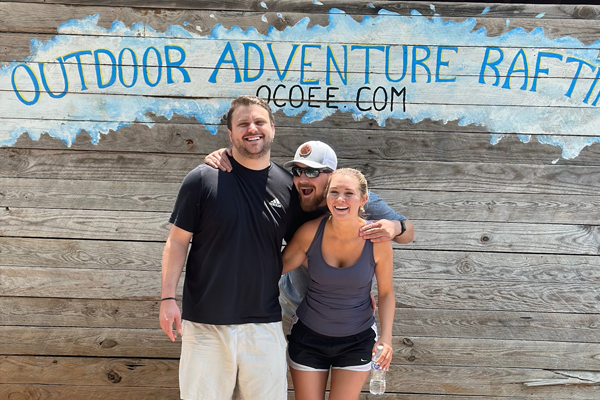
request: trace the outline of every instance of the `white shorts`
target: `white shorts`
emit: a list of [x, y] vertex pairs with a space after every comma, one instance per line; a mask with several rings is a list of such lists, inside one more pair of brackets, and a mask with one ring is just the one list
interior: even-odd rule
[[287, 400], [287, 383], [286, 342], [283, 335], [281, 322], [256, 324], [224, 325], [201, 324], [182, 320], [182, 348], [179, 373], [181, 400], [229, 400], [233, 399], [254, 400]]

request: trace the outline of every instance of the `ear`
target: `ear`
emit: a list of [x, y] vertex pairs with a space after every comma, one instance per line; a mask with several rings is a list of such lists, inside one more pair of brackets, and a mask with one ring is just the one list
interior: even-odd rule
[[363, 206], [367, 203], [369, 196], [369, 195], [367, 192], [363, 197], [361, 204], [361, 206]]
[[233, 144], [232, 138], [232, 134], [231, 130], [228, 129], [228, 134], [230, 142], [231, 143]]

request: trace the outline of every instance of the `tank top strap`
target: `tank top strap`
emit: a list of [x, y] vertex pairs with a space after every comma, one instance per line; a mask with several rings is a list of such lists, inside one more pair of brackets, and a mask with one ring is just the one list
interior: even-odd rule
[[309, 247], [306, 252], [308, 254], [313, 251], [318, 252], [317, 254], [321, 254], [321, 248], [322, 238], [324, 233], [325, 225], [328, 219], [328, 217], [323, 217], [319, 225], [312, 241]]

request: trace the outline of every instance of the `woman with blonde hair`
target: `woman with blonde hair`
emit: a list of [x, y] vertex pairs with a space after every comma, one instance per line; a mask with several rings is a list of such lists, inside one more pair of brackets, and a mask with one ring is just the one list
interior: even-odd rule
[[[357, 400], [369, 374], [371, 359], [378, 345], [383, 345], [383, 351], [378, 361], [385, 370], [389, 368], [393, 351], [391, 345], [395, 300], [393, 290], [393, 256], [390, 242], [372, 242], [359, 237], [359, 228], [369, 223], [363, 216], [363, 207], [368, 198], [366, 178], [357, 169], [342, 168], [334, 171], [330, 176], [326, 191], [326, 200], [330, 214], [306, 223], [299, 228], [283, 253], [283, 273], [288, 272], [300, 265], [307, 265], [309, 277], [308, 292], [298, 309], [288, 336], [288, 362], [294, 386], [296, 400], [324, 399], [327, 381], [331, 369], [331, 379], [329, 400]], [[371, 304], [370, 290], [373, 276], [377, 279], [379, 314], [382, 334], [378, 337]]]

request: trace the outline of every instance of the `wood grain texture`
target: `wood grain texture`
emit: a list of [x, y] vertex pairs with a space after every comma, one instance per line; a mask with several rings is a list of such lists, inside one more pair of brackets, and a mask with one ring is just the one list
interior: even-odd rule
[[106, 387], [100, 388], [91, 386], [75, 385], [66, 386], [62, 385], [11, 384], [0, 384], [0, 397], [9, 399], [14, 398], [25, 400], [52, 400], [67, 399], [112, 400], [121, 400], [126, 397], [129, 400], [175, 400], [179, 399], [179, 388], [173, 388], [147, 387], [142, 388], [122, 387]]
[[[4, 287], [3, 294], [9, 296], [60, 298], [116, 299], [131, 300], [155, 300], [160, 298], [160, 273], [156, 271], [141, 271], [112, 269], [108, 270], [60, 268], [20, 267], [0, 267], [2, 274], [0, 278], [0, 286]], [[181, 279], [178, 294], [181, 294], [182, 281]]]
[[600, 225], [566, 225], [511, 223], [481, 222], [414, 220], [415, 230], [420, 234], [410, 246], [417, 248], [454, 251], [459, 250], [560, 254], [585, 255], [598, 255], [600, 250]]
[[398, 245], [394, 253], [394, 276], [403, 279], [429, 279], [473, 281], [490, 281], [540, 284], [547, 283], [557, 284], [579, 283], [600, 284], [600, 261], [598, 256], [582, 256], [539, 254], [479, 252], [411, 250], [406, 248], [411, 246]]
[[53, 327], [16, 327], [4, 326], [0, 327], [3, 336], [0, 340], [0, 354], [9, 355], [67, 356], [100, 357], [122, 357], [165, 358], [178, 359], [180, 355], [181, 345], [180, 339], [173, 344], [158, 325], [155, 329], [86, 328], [74, 327], [61, 328]]
[[[26, 298], [12, 297], [0, 297], [0, 325], [11, 326], [25, 326], [64, 327], [77, 326], [93, 328], [128, 328], [155, 329], [158, 325], [158, 317], [160, 302], [156, 300], [140, 301], [136, 300], [116, 299], [81, 299], [69, 297], [63, 298], [35, 297]], [[112, 291], [123, 290], [117, 286]]]
[[[393, 331], [394, 335], [404, 337], [465, 338], [572, 342], [583, 343], [600, 343], [600, 321], [596, 313], [580, 314], [516, 311], [433, 309], [411, 307], [401, 307], [396, 310]], [[156, 300], [143, 301], [119, 299], [56, 298], [40, 297], [0, 297], [0, 325], [11, 326], [67, 327], [78, 326], [93, 328], [134, 328], [153, 329], [157, 327], [159, 304]]]
[[[539, 253], [585, 255], [597, 255], [600, 248], [600, 227], [593, 225], [570, 225], [544, 224], [444, 221], [414, 220], [415, 229], [420, 232], [420, 236], [410, 246], [418, 249]], [[12, 237], [63, 238], [154, 241], [162, 242], [166, 240], [169, 227], [169, 213], [91, 210], [7, 208], [0, 210], [0, 235]]]
[[465, 365], [486, 367], [525, 368], [536, 368], [550, 370], [562, 369], [595, 370], [598, 365], [597, 357], [600, 350], [600, 344], [551, 342], [544, 342], [512, 340], [504, 341], [498, 340], [480, 339], [440, 338], [421, 338], [417, 337], [401, 338], [395, 337], [394, 341], [394, 364], [413, 364], [439, 366]]
[[[600, 257], [600, 144], [589, 145], [574, 159], [562, 159], [560, 147], [541, 144], [533, 127], [527, 144], [515, 133], [509, 133], [493, 146], [486, 126], [460, 126], [457, 122], [388, 120], [383, 127], [367, 117], [356, 121], [350, 114], [339, 112], [308, 125], [279, 111], [275, 113], [277, 132], [271, 155], [280, 164], [291, 159], [299, 144], [316, 138], [334, 146], [341, 166], [357, 167], [365, 173], [370, 188], [415, 224], [416, 241], [408, 245], [393, 245], [396, 306], [393, 330], [394, 361], [388, 375], [386, 400], [598, 400], [600, 385], [569, 379], [569, 369], [583, 373], [600, 371]], [[13, 147], [0, 147], [0, 399], [31, 400], [61, 399], [135, 400], [179, 398], [178, 375], [179, 341], [171, 343], [158, 326], [161, 260], [171, 209], [182, 178], [212, 150], [229, 145], [227, 129], [221, 121], [214, 136], [195, 120], [178, 116], [168, 119], [150, 114], [153, 124], [136, 123], [102, 135], [95, 145], [87, 131], [80, 132], [71, 146], [44, 133], [38, 142], [22, 134]], [[206, 38], [218, 22], [228, 29], [235, 25], [265, 34], [270, 26], [280, 31], [307, 17], [310, 26], [329, 24], [329, 11], [335, 7], [359, 21], [384, 9], [398, 13], [387, 18], [431, 19], [437, 13], [443, 22], [477, 19], [473, 30], [484, 28], [488, 37], [499, 36], [519, 26], [526, 34], [539, 26], [547, 38], [571, 37], [586, 45], [599, 40], [600, 5], [536, 5], [437, 2], [291, 1], [162, 1], [46, 0], [0, 1], [0, 66], [29, 57], [32, 38], [43, 42], [56, 37], [59, 24], [98, 13], [98, 25], [108, 30], [113, 22], [144, 23], [162, 33], [173, 24]], [[564, 102], [508, 101], [500, 94], [477, 100], [470, 88], [441, 100], [432, 86], [428, 88], [431, 104], [407, 104], [416, 108], [453, 107], [459, 111], [498, 107], [572, 107]], [[69, 120], [86, 117], [57, 116], [51, 109], [14, 113], [15, 95], [0, 109], [0, 124], [44, 127], [47, 118]], [[573, 73], [563, 64], [553, 71], [558, 78], [540, 77], [542, 84], [568, 84]], [[212, 57], [189, 54], [190, 68], [199, 73], [213, 69]], [[87, 37], [67, 35], [68, 40], [96, 41], [108, 46], [120, 37]], [[201, 99], [220, 98], [227, 84], [192, 95]], [[133, 90], [112, 93], [124, 101], [139, 101], [141, 92]], [[480, 46], [462, 46], [461, 57], [470, 58], [483, 50]], [[580, 82], [590, 84], [596, 73], [584, 70]], [[71, 93], [83, 102], [103, 94]], [[174, 91], [168, 90], [156, 96], [171, 102]], [[386, 44], [394, 33], [388, 31], [376, 40]], [[555, 381], [557, 385], [533, 387], [530, 383]], [[350, 62], [349, 71], [360, 72], [364, 66]], [[373, 400], [365, 385], [360, 400]], [[323, 70], [322, 61], [314, 60], [313, 70]], [[526, 52], [535, 49], [535, 43], [523, 43]], [[581, 135], [598, 137], [593, 128]], [[439, 45], [434, 37], [422, 44]], [[519, 50], [507, 45], [506, 54]], [[382, 70], [375, 62], [372, 73]], [[95, 69], [84, 60], [83, 68]]]
[[[451, 15], [457, 18], [479, 15], [483, 18], [490, 17], [513, 17], [517, 15], [532, 19], [544, 12], [544, 18], [597, 19], [600, 15], [599, 6], [589, 5], [564, 5], [557, 7], [551, 4], [530, 5], [526, 4], [490, 4], [490, 10], [485, 14], [481, 14], [485, 8], [484, 4], [452, 2], [441, 2], [435, 3], [435, 11], [430, 8], [429, 3], [411, 1], [403, 2], [397, 2], [392, 0], [376, 1], [368, 4], [345, 0], [329, 0], [325, 5], [311, 2], [301, 3], [291, 0], [281, 0], [265, 2], [267, 10], [259, 3], [252, 2], [222, 1], [208, 0], [200, 4], [192, 0], [148, 1], [141, 3], [135, 0], [128, 0], [120, 2], [121, 7], [150, 8], [154, 9], [162, 7], [166, 8], [191, 10], [230, 11], [253, 11], [257, 12], [278, 11], [316, 13], [322, 13], [332, 7], [343, 9], [347, 12], [362, 15], [376, 15], [382, 7], [405, 16], [411, 15], [411, 10], [416, 10], [427, 16], [432, 16], [434, 12], [444, 15]], [[18, 3], [33, 4], [40, 3], [58, 5], [75, 5], [99, 7], [114, 5], [110, 1], [84, 0], [23, 0]], [[152, 11], [159, 15], [160, 12]]]
[[[449, 123], [422, 123], [410, 126], [400, 120], [393, 127], [388, 120], [385, 127], [380, 127], [371, 120], [357, 121], [345, 114], [335, 114], [320, 123], [316, 122], [309, 126], [299, 125], [280, 113], [275, 114], [277, 137], [272, 146], [272, 156], [291, 159], [299, 145], [307, 141], [317, 139], [332, 145], [339, 158], [381, 160], [459, 162], [468, 158], [473, 162], [509, 164], [535, 164], [550, 165], [555, 162], [561, 165], [599, 165], [600, 145], [596, 144], [586, 147], [576, 159], [561, 159], [561, 148], [540, 143], [534, 137], [530, 143], [524, 143], [514, 134], [508, 134], [498, 143], [492, 146], [489, 133], [473, 131], [475, 127], [459, 127]], [[165, 122], [158, 118], [152, 129], [144, 124], [135, 124], [101, 136], [97, 144], [92, 144], [90, 136], [85, 132], [80, 133], [70, 148], [77, 150], [196, 154], [203, 155], [223, 147], [230, 147], [226, 126], [218, 125], [218, 134], [212, 135], [199, 124], [179, 119], [175, 122]], [[13, 148], [60, 150], [68, 148], [62, 141], [43, 134], [39, 141], [32, 141], [28, 135], [21, 135]], [[327, 124], [343, 124], [344, 127], [327, 127]], [[424, 130], [410, 131], [419, 125]]]
[[0, 244], [1, 265], [8, 266], [35, 267], [55, 267], [80, 269], [119, 269], [123, 270], [128, 269], [138, 271], [160, 271], [164, 243], [160, 242], [106, 241], [67, 239], [34, 239], [15, 237], [2, 237]]
[[376, 193], [386, 201], [393, 209], [414, 219], [456, 220], [477, 221], [542, 223], [550, 221], [559, 224], [569, 224], [588, 225], [600, 220], [600, 197], [584, 195], [562, 195], [540, 194], [533, 196], [523, 193], [479, 193], [463, 191], [457, 192], [418, 190], [406, 190], [400, 189], [377, 189]]
[[0, 384], [24, 384], [65, 385], [76, 385], [81, 382], [85, 382], [86, 386], [114, 388], [134, 387], [178, 388], [178, 372], [179, 364], [177, 360], [147, 358], [143, 359], [104, 358], [92, 359], [88, 358], [58, 357], [7, 356], [0, 359]]
[[585, 313], [596, 314], [600, 313], [600, 305], [597, 301], [600, 290], [596, 284], [562, 284], [504, 283], [484, 281], [424, 280], [412, 279], [402, 279], [394, 278], [394, 286], [397, 307], [405, 307], [439, 309], [455, 309], [489, 311], [510, 311], [576, 313]]
[[170, 213], [138, 212], [118, 211], [120, 212], [55, 209], [48, 209], [4, 208], [0, 217], [0, 235], [5, 236], [30, 237], [65, 238], [103, 239], [111, 240], [152, 241], [166, 241], [170, 225], [168, 221]]
[[[393, 337], [394, 356], [393, 365], [449, 366], [464, 365], [475, 367], [529, 368], [534, 369], [592, 370], [597, 367], [597, 360], [600, 344], [564, 342], [546, 342], [507, 340], [413, 337]], [[1, 326], [0, 330], [3, 334], [0, 343], [1, 354], [20, 355], [55, 356], [163, 358], [178, 359], [180, 354], [180, 339], [173, 344], [160, 329], [115, 329], [103, 328], [13, 327]]]
[[[338, 159], [338, 167], [355, 167], [363, 172], [372, 188], [400, 188], [410, 190], [432, 190], [458, 192], [462, 191], [496, 193], [561, 194], [587, 195], [596, 196], [600, 188], [596, 175], [600, 171], [600, 167], [571, 165], [532, 165], [524, 166], [498, 163], [436, 162], [371, 161]], [[143, 154], [124, 152], [104, 152], [0, 148], [0, 176], [6, 177], [144, 181], [180, 183], [187, 173], [204, 161], [203, 156], [192, 154]], [[274, 162], [281, 164], [289, 161], [289, 157], [273, 157]]]
[[86, 210], [152, 211], [171, 212], [180, 185], [175, 183], [104, 181], [82, 180], [31, 179], [0, 178], [0, 205], [6, 207], [58, 208]]
[[[437, 400], [441, 398], [453, 400], [480, 399], [499, 399], [522, 400], [528, 398], [558, 400], [591, 400], [599, 393], [598, 386], [579, 386], [559, 385], [551, 387], [528, 388], [522, 383], [540, 379], [554, 379], [564, 377], [555, 371], [521, 368], [455, 367], [410, 365], [402, 366], [392, 364], [387, 381], [389, 393], [380, 398], [388, 400]], [[131, 391], [133, 398], [151, 388], [165, 390], [177, 380], [177, 372], [171, 367], [176, 362], [169, 360], [135, 359], [97, 359], [80, 373], [80, 378], [89, 377], [91, 386], [77, 386], [78, 380], [69, 384], [67, 376], [56, 376], [65, 367], [78, 364], [78, 359], [67, 360], [62, 357], [22, 357], [12, 356], [4, 359], [2, 364], [20, 368], [9, 376], [11, 380], [22, 380], [21, 374], [29, 372], [38, 372], [40, 367], [45, 367], [44, 372], [37, 380], [48, 381], [54, 380], [64, 382], [61, 386], [43, 383], [53, 393], [85, 393], [85, 389], [110, 396], [114, 394], [122, 394]], [[138, 377], [143, 370], [152, 373], [164, 371], [164, 375], [157, 379], [158, 384], [141, 387], [131, 382], [130, 377]], [[18, 388], [37, 387], [37, 384], [0, 384], [0, 393]], [[101, 384], [110, 377], [114, 381], [121, 377], [120, 382]], [[373, 397], [363, 394], [360, 398], [366, 400]], [[146, 377], [139, 377], [143, 383], [147, 382]], [[101, 365], [106, 368], [99, 372]], [[493, 381], [499, 382], [495, 384], [486, 383]], [[41, 397], [22, 397], [27, 399]], [[124, 381], [132, 386], [125, 386]], [[289, 399], [294, 399], [291, 392]]]
[[[414, 219], [432, 219], [437, 220], [543, 223], [550, 221], [556, 224], [569, 224], [586, 225], [594, 221], [600, 220], [600, 197], [583, 195], [551, 195], [541, 194], [534, 197], [519, 193], [507, 193], [495, 194], [467, 192], [451, 192], [412, 190], [377, 189], [375, 193], [381, 196], [393, 209]], [[20, 178], [0, 178], [0, 207], [48, 208], [58, 209], [129, 211], [153, 211], [171, 213], [180, 184], [173, 182], [147, 182]]]
[[597, 314], [559, 313], [515, 311], [475, 310], [432, 309], [402, 307], [396, 309], [393, 334], [404, 338], [413, 336], [447, 338], [465, 338], [537, 341], [553, 341], [587, 343], [585, 342], [600, 343], [600, 320]]

